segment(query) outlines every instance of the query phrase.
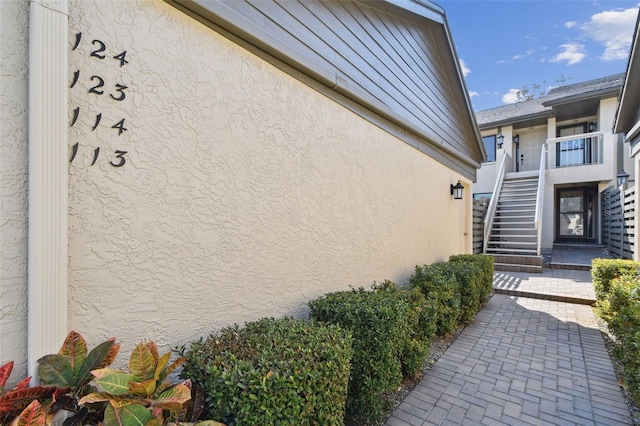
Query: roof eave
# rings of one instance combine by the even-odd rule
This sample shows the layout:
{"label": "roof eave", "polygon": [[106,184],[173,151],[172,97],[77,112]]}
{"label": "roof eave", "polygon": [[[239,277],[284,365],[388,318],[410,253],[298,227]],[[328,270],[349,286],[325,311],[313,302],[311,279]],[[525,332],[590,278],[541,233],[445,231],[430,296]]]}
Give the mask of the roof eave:
{"label": "roof eave", "polygon": [[497,127],[513,125],[517,123],[535,120],[547,119],[548,118],[553,117],[553,110],[547,110],[545,111],[531,114],[514,116],[494,121],[483,123],[478,126],[481,131]]}
{"label": "roof eave", "polygon": [[464,78],[460,68],[460,64],[444,9],[436,4],[426,0],[378,0],[376,1],[366,1],[367,5],[383,9],[390,7],[394,7],[398,10],[402,10],[410,14],[417,16],[422,19],[427,19],[440,25],[442,29],[442,34],[447,44],[447,48],[451,55],[452,63],[456,73],[456,79],[459,84],[458,89],[463,100],[464,104],[465,113],[471,124],[471,131],[474,133],[476,145],[481,154],[481,158],[476,159],[483,162],[486,158],[486,150],[479,131],[475,115],[468,93]]}
{"label": "roof eave", "polygon": [[640,11],[636,23],[636,27],[634,32],[633,41],[628,62],[622,91],[620,93],[613,128],[613,133],[624,133],[629,131],[634,125],[634,121],[636,113],[640,108],[640,81],[636,78],[631,80],[631,74],[636,76],[640,74],[640,61],[638,47],[640,32]]}
{"label": "roof eave", "polygon": [[542,102],[542,105],[546,107],[551,107],[585,100],[597,98],[604,98],[609,97],[616,96],[620,93],[621,86],[616,86],[608,88],[569,96],[568,96],[550,100]]}

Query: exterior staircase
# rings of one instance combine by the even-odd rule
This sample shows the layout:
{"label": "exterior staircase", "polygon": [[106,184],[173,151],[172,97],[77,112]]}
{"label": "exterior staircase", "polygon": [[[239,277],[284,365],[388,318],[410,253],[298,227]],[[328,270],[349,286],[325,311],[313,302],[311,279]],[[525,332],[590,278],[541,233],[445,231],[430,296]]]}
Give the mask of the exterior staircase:
{"label": "exterior staircase", "polygon": [[498,198],[494,217],[491,227],[485,253],[495,256],[494,264],[495,270],[542,273],[542,258],[538,253],[538,233],[535,226],[535,219],[538,184],[538,175],[511,174],[513,176],[505,175]]}

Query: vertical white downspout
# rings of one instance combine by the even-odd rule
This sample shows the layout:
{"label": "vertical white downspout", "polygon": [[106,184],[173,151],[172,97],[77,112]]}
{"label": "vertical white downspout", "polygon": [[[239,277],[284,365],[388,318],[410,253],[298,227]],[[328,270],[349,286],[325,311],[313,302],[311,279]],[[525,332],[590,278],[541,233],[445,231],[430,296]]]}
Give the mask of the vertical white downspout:
{"label": "vertical white downspout", "polygon": [[68,6],[66,0],[30,0],[29,43],[29,200],[28,265],[28,370],[30,375],[37,379],[37,361],[41,356],[58,351],[67,333],[67,273],[68,157],[67,101],[68,97]]}

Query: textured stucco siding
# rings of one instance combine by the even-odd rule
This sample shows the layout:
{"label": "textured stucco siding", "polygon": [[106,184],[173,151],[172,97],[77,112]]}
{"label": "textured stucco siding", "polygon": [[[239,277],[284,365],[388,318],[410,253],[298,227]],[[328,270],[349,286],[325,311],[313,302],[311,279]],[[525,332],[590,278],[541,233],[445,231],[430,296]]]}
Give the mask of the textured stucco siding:
{"label": "textured stucco siding", "polygon": [[0,183],[0,363],[15,361],[11,382],[15,382],[26,375],[27,315],[27,252],[28,166],[28,28],[29,5],[25,0],[5,0],[0,2]]}
{"label": "textured stucco siding", "polygon": [[[151,338],[166,348],[228,325],[267,316],[306,315],[306,302],[322,294],[385,279],[406,283],[415,265],[427,263],[469,250],[469,190],[463,202],[451,200],[449,185],[461,178],[444,166],[163,2],[111,2],[71,1],[70,6],[70,41],[79,30],[87,40],[98,39],[107,44],[107,57],[126,49],[129,63],[120,68],[112,61],[102,62],[89,56],[91,45],[83,42],[70,56],[70,78],[77,69],[81,75],[102,74],[106,81],[127,84],[127,98],[119,103],[87,92],[91,84],[83,78],[70,92],[70,117],[77,106],[83,113],[70,131],[70,145],[79,142],[79,156],[70,164],[69,213],[69,324],[93,344],[112,335],[121,340],[126,354],[138,341]],[[108,124],[125,116],[128,130],[118,137],[106,124],[92,131],[93,117],[99,110]],[[128,151],[126,165],[117,169],[107,161],[116,149]],[[93,148],[102,147],[96,164],[91,166]]]}

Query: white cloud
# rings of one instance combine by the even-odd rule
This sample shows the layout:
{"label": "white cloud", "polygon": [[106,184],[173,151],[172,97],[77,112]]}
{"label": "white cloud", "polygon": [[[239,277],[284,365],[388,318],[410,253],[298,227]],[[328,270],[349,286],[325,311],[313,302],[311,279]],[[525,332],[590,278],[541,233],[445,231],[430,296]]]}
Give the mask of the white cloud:
{"label": "white cloud", "polygon": [[569,29],[573,28],[578,24],[574,21],[569,21],[564,24],[564,27]]}
{"label": "white cloud", "polygon": [[468,67],[463,59],[459,59],[460,68],[462,72],[464,77],[465,77],[472,72],[471,71]]}
{"label": "white cloud", "polygon": [[604,49],[600,57],[604,61],[608,61],[628,58],[629,51],[638,12],[638,7],[621,10],[621,9],[600,12],[592,16],[589,22],[582,26],[585,36],[603,45]]}
{"label": "white cloud", "polygon": [[472,98],[480,95],[479,94],[479,93],[475,91],[469,91],[468,94],[470,98]]}
{"label": "white cloud", "polygon": [[584,53],[585,47],[583,44],[577,43],[565,43],[558,47],[563,50],[549,61],[554,62],[561,62],[566,61],[566,65],[573,65],[581,62],[585,58],[586,54]]}
{"label": "white cloud", "polygon": [[534,49],[528,49],[525,53],[517,54],[512,57],[513,60],[524,59],[522,58],[530,57],[535,52]]}
{"label": "white cloud", "polygon": [[518,102],[519,98],[518,93],[521,91],[517,89],[510,89],[508,93],[503,94],[501,99],[504,104],[512,104]]}

